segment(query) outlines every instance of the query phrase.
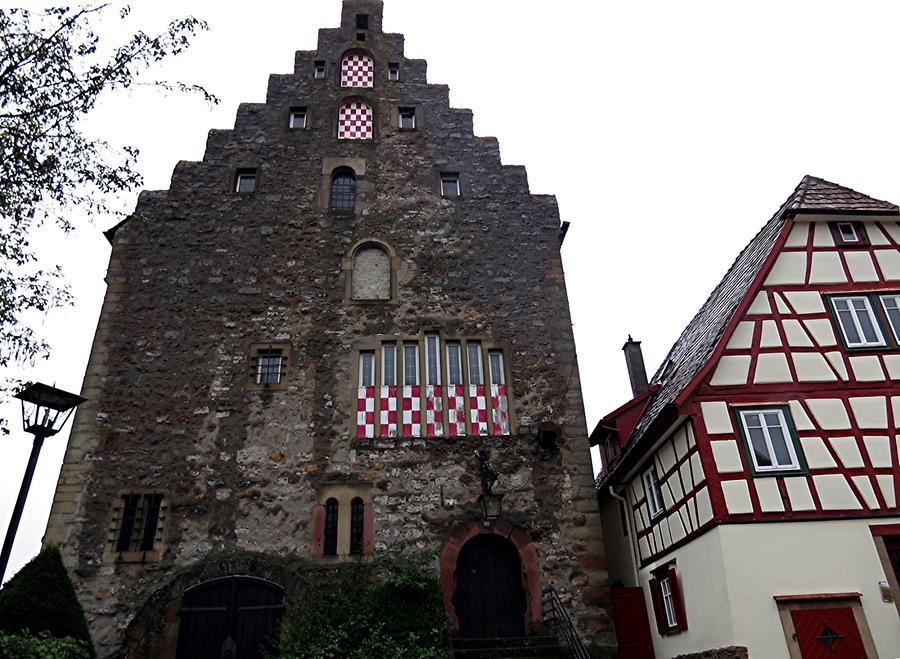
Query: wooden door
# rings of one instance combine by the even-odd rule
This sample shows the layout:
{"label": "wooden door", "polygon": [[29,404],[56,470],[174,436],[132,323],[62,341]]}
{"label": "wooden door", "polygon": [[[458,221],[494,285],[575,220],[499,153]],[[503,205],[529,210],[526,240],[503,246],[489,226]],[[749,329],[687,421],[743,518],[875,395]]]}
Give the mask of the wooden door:
{"label": "wooden door", "polygon": [[790,611],[796,636],[803,659],[876,659],[868,657],[851,607],[836,607],[831,608],[799,609]]}
{"label": "wooden door", "polygon": [[613,612],[613,616],[620,659],[654,659],[651,631],[646,601],[641,587],[612,587],[610,591]]}
{"label": "wooden door", "polygon": [[461,638],[484,638],[521,637],[525,635],[525,597],[522,581],[521,565],[517,549],[509,540],[496,535],[477,535],[464,545],[458,556],[456,572],[457,584],[453,602],[459,623],[459,634]]}
{"label": "wooden door", "polygon": [[242,576],[229,576],[205,582],[187,589],[183,595],[177,654],[177,659],[263,659],[265,652],[273,652],[272,640],[277,637],[278,625],[284,609],[282,588],[274,583],[258,578]]}

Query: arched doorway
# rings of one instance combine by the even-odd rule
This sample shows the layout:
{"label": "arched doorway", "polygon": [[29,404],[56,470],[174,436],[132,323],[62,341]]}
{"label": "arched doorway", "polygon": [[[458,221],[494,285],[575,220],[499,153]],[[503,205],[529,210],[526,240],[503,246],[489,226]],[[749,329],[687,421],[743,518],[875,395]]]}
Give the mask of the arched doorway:
{"label": "arched doorway", "polygon": [[227,576],[204,582],[184,591],[180,616],[177,652],[177,659],[260,659],[273,650],[272,640],[277,637],[279,622],[284,609],[284,591],[280,586],[267,580],[246,576]]}
{"label": "arched doorway", "polygon": [[459,634],[461,638],[482,638],[521,637],[525,635],[525,616],[526,604],[521,575],[522,567],[517,549],[508,539],[493,534],[484,534],[473,537],[463,546],[458,555],[456,569],[456,589],[453,596],[453,604],[459,623]]}

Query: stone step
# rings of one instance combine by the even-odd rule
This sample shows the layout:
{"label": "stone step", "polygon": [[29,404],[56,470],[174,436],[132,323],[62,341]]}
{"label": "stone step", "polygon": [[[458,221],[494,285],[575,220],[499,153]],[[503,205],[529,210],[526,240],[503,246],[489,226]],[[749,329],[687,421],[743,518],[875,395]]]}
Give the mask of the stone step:
{"label": "stone step", "polygon": [[549,636],[534,636],[518,638],[464,639],[454,639],[452,643],[455,659],[564,659],[565,655],[562,652],[557,639]]}

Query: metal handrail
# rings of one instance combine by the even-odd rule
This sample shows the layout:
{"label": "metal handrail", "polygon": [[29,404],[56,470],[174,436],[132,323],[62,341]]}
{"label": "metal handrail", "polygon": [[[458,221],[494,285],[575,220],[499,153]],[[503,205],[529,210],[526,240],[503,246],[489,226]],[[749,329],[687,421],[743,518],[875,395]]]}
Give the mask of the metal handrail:
{"label": "metal handrail", "polygon": [[556,590],[552,586],[543,590],[542,599],[545,622],[549,622],[554,627],[557,637],[564,646],[570,659],[592,659],[590,654],[585,647]]}

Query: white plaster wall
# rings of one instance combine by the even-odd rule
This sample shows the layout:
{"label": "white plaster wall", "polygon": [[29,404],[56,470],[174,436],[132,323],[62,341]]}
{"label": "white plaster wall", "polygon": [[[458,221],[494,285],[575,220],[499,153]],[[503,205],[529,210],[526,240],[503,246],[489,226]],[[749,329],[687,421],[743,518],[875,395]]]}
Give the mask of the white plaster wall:
{"label": "white plaster wall", "polygon": [[[707,535],[717,534],[722,553],[721,561],[712,561],[708,546],[698,547],[697,552],[716,571],[723,569],[727,579],[727,602],[696,603],[698,614],[715,615],[718,608],[729,611],[733,622],[734,644],[748,646],[750,657],[764,657],[768,659],[789,659],[785,638],[773,596],[821,593],[860,592],[863,610],[881,658],[900,657],[900,626],[895,604],[882,602],[878,583],[886,579],[868,525],[898,523],[900,517],[873,520],[837,520],[814,522],[796,522],[721,526]],[[689,628],[697,617],[686,601]],[[657,655],[670,657],[677,653],[665,651]],[[692,551],[693,542],[682,550]],[[683,588],[687,592],[690,586],[685,582]],[[678,568],[680,573],[682,561],[679,557]]]}

